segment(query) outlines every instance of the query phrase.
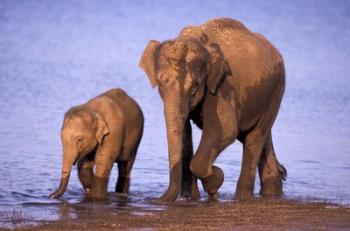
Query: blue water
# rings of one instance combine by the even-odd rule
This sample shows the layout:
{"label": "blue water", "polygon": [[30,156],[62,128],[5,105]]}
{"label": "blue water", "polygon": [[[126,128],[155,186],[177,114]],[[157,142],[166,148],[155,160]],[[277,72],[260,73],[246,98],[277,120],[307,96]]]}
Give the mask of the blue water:
{"label": "blue water", "polygon": [[[106,90],[116,87],[122,88],[140,103],[146,119],[144,133],[132,174],[131,197],[140,198],[158,197],[165,191],[168,183],[168,168],[165,126],[161,101],[157,91],[152,89],[147,78],[138,65],[140,55],[150,39],[164,40],[175,37],[185,25],[202,23],[214,17],[225,16],[240,20],[251,30],[264,34],[281,52],[285,60],[287,76],[287,86],[281,109],[273,129],[274,144],[279,160],[288,169],[288,177],[284,185],[286,197],[315,197],[346,204],[350,204],[350,61],[350,1],[208,1],[29,1],[0,0],[0,208],[6,206],[20,206],[24,203],[42,203],[49,204],[61,202],[45,198],[59,185],[61,158],[60,129],[64,112],[72,106],[80,104]],[[220,191],[221,199],[232,199],[239,173],[242,155],[241,145],[237,142],[222,153],[216,163],[224,169],[225,181]],[[68,190],[62,199],[74,203],[82,199],[83,192],[74,168]],[[114,169],[108,190],[113,191],[117,175]],[[200,131],[195,128],[194,139],[196,146],[200,138]]]}

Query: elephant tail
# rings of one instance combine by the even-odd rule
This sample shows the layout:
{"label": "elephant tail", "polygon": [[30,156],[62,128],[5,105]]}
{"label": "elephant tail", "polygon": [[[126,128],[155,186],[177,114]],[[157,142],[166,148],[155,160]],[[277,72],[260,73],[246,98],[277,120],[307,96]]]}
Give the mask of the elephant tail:
{"label": "elephant tail", "polygon": [[285,181],[287,177],[287,171],[285,167],[281,164],[278,162],[277,163],[278,170],[281,175],[283,181]]}

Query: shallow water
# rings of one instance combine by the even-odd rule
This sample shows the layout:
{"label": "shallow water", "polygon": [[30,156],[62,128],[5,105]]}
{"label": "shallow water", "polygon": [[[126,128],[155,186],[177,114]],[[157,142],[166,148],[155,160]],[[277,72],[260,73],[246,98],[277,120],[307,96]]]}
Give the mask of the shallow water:
{"label": "shallow water", "polygon": [[[152,89],[146,76],[137,65],[144,47],[150,39],[165,40],[176,36],[182,27],[189,24],[199,24],[217,16],[228,16],[242,21],[250,29],[264,34],[281,52],[285,60],[287,75],[287,88],[280,112],[273,129],[274,143],[279,160],[288,169],[288,177],[283,188],[287,197],[317,197],[344,204],[350,204],[350,141],[350,77],[350,1],[295,1],[291,2],[273,1],[247,1],[241,2],[215,1],[138,1],[136,5],[130,1],[28,1],[22,2],[1,0],[0,6],[0,210],[14,212],[17,208],[41,218],[40,210],[32,206],[27,212],[24,205],[33,204],[52,206],[62,201],[47,199],[48,195],[58,186],[61,163],[60,128],[64,112],[72,106],[82,103],[100,93],[114,87],[122,88],[138,101],[144,113],[146,121],[144,134],[132,173],[131,198],[137,201],[160,196],[166,189],[168,182],[168,170],[166,136],[161,101],[156,90]],[[225,170],[225,182],[219,192],[223,201],[232,198],[239,173],[242,154],[241,145],[237,142],[224,151],[216,162]],[[70,203],[81,203],[83,191],[79,183],[74,168],[68,189],[62,200]],[[113,191],[117,173],[114,168],[108,190]],[[199,144],[200,130],[194,129],[194,143]],[[58,219],[54,212],[46,219]]]}

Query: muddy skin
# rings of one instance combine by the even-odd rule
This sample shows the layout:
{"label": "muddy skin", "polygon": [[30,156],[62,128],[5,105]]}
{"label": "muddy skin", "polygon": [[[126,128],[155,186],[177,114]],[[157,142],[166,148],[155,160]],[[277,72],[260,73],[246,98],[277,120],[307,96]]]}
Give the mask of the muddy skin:
{"label": "muddy skin", "polygon": [[[72,166],[77,162],[78,168],[78,177],[86,193],[86,198],[102,199],[107,196],[107,189],[109,176],[114,163],[118,164],[119,175],[116,185],[116,192],[124,193],[128,193],[130,182],[130,173],[135,159],[138,146],[142,137],[144,118],[141,110],[135,101],[131,98],[121,89],[113,89],[98,96],[84,104],[70,109],[65,115],[61,133],[63,152],[62,173],[60,187],[49,197],[56,198],[61,197],[66,190]],[[95,166],[95,172],[92,170]]]}
{"label": "muddy skin", "polygon": [[[166,201],[174,201],[186,184],[181,184],[184,180],[188,182],[195,176],[201,180],[205,191],[212,195],[216,194],[223,181],[224,176],[222,170],[212,165],[220,152],[237,139],[243,144],[243,158],[241,171],[236,190],[235,198],[244,200],[252,198],[256,171],[258,167],[261,184],[261,194],[265,196],[280,196],[282,192],[282,180],[286,175],[285,169],[278,161],[272,143],[271,129],[277,115],[285,87],[285,76],[283,59],[275,47],[261,35],[250,31],[240,22],[226,18],[218,18],[198,26],[190,26],[183,29],[177,38],[163,42],[151,40],[146,47],[140,61],[140,67],[145,71],[153,87],[158,86],[159,93],[164,103],[164,112],[167,130],[170,177],[169,188],[160,199]],[[192,143],[191,137],[185,138],[188,120],[192,121],[203,130],[200,145],[188,166],[187,143]],[[197,188],[196,182],[192,181],[192,188]],[[189,168],[193,176],[189,175]]]}

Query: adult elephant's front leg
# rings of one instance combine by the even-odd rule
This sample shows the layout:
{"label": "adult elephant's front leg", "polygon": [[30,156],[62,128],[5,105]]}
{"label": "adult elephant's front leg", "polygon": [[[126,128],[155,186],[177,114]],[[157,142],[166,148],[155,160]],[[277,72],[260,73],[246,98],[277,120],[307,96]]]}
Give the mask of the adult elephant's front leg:
{"label": "adult elephant's front leg", "polygon": [[213,165],[213,163],[218,155],[227,145],[222,144],[221,138],[215,134],[203,134],[199,147],[191,162],[190,167],[192,173],[202,181],[203,187],[204,189],[209,195],[214,196],[222,184],[224,180],[224,175],[222,170],[218,167]]}
{"label": "adult elephant's front leg", "polygon": [[[215,125],[217,124],[214,120],[209,126],[204,127],[202,137],[198,149],[191,162],[190,167],[192,173],[202,181],[203,187],[206,192],[211,196],[215,196],[219,188],[222,184],[224,180],[224,175],[222,170],[218,167],[213,165],[213,163],[222,150],[224,149],[235,140],[235,132],[233,131],[228,132],[227,130],[219,125]],[[223,133],[230,134],[228,137],[224,138]]]}
{"label": "adult elephant's front leg", "polygon": [[192,132],[190,121],[188,120],[186,123],[184,130],[183,143],[183,149],[182,153],[183,157],[182,164],[182,185],[181,196],[185,197],[186,198],[190,198],[193,200],[198,200],[200,196],[197,183],[197,178],[191,173],[190,168],[190,164],[193,154]]}
{"label": "adult elephant's front leg", "polygon": [[212,96],[208,96],[206,101],[203,106],[204,110],[204,119],[202,137],[198,149],[191,162],[190,168],[193,174],[197,177],[201,179],[204,190],[211,195],[215,195],[222,184],[224,179],[223,171],[218,167],[213,165],[213,163],[221,151],[225,149],[227,146],[235,141],[237,134],[237,121],[234,107],[230,104],[228,100],[220,97]]}

